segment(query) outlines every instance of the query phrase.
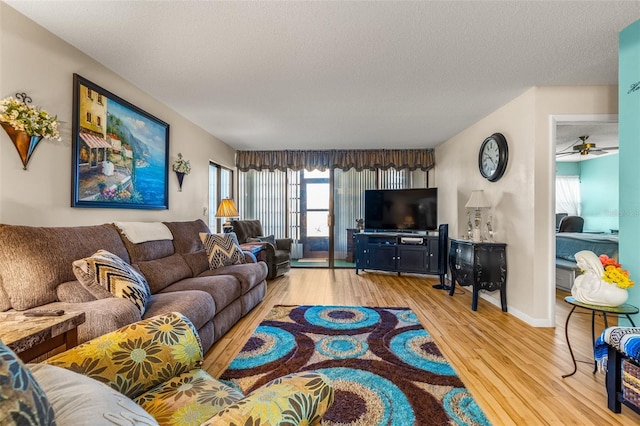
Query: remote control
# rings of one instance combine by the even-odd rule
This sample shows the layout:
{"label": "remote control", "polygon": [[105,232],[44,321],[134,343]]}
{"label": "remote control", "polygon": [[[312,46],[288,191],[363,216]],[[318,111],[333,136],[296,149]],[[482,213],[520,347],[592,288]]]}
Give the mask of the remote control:
{"label": "remote control", "polygon": [[64,310],[60,309],[53,309],[49,310],[32,310],[24,312],[24,316],[31,317],[57,316],[60,316],[64,314]]}

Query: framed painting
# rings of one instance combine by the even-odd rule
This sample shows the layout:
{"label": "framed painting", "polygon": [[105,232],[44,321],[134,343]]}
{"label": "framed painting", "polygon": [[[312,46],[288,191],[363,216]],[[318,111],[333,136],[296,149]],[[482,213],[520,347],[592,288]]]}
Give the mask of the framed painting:
{"label": "framed painting", "polygon": [[169,125],[112,93],[74,73],[73,94],[72,154],[72,207],[146,209],[168,209]]}

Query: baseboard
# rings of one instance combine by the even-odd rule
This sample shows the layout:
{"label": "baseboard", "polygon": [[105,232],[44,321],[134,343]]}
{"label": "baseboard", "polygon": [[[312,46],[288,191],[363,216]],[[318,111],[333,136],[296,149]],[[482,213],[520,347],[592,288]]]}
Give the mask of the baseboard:
{"label": "baseboard", "polygon": [[[551,319],[545,318],[544,319],[538,318],[534,318],[518,310],[508,306],[508,313],[523,321],[529,325],[535,327],[555,327],[555,321]],[[500,299],[492,296],[486,293],[480,293],[480,297],[485,300],[501,309]]]}

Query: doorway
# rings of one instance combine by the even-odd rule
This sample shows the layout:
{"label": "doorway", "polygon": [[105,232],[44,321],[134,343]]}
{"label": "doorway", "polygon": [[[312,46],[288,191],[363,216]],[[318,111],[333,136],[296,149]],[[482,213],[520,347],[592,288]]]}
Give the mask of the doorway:
{"label": "doorway", "polygon": [[329,266],[329,258],[330,232],[329,228],[330,220],[330,171],[304,170],[300,182],[301,226],[301,239],[303,250],[303,257],[297,261],[302,264],[310,263],[317,267]]}
{"label": "doorway", "polygon": [[[589,159],[600,158],[615,151],[611,146],[618,146],[617,131],[618,115],[604,114],[597,114],[593,115],[557,115],[551,117],[551,141],[553,160],[553,173],[550,191],[552,203],[551,219],[550,223],[555,224],[556,213],[563,213],[556,210],[556,202],[557,198],[556,185],[557,176],[564,174],[568,167],[559,165],[559,160],[563,162],[569,161],[578,163],[574,166],[580,176],[581,162]],[[550,263],[552,270],[549,275],[554,278],[550,283],[548,303],[550,307],[551,317],[555,318],[556,287],[555,278],[555,258],[556,248],[555,227],[550,227],[552,246],[549,254],[552,258]],[[573,152],[575,147],[583,142],[580,138],[589,136],[588,141],[596,146],[599,152],[594,155],[582,155],[578,152]],[[585,230],[589,230],[589,224],[585,223]],[[611,139],[615,137],[615,142]]]}

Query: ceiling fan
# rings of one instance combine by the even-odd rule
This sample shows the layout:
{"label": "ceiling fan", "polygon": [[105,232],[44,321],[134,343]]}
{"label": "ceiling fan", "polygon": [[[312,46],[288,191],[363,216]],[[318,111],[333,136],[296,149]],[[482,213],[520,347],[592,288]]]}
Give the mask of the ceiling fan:
{"label": "ceiling fan", "polygon": [[578,154],[585,156],[591,154],[596,155],[600,155],[604,154],[608,151],[614,150],[616,151],[620,148],[616,147],[611,147],[597,148],[595,143],[588,143],[587,140],[590,136],[580,136],[573,144],[568,147],[561,150],[556,153],[556,157],[560,157],[569,155]]}

